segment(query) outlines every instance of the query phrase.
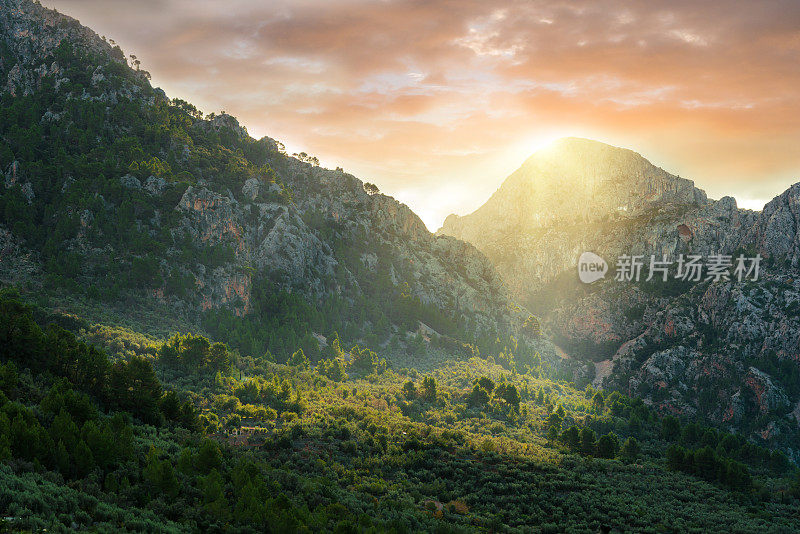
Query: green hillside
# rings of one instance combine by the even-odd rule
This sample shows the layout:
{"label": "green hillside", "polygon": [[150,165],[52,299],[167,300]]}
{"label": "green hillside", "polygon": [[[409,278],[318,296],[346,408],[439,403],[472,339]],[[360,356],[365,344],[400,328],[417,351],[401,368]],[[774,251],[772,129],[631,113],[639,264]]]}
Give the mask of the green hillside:
{"label": "green hillside", "polygon": [[346,352],[334,342],[330,356],[313,367],[299,350],[287,365],[244,357],[198,335],[178,335],[163,341],[125,329],[93,324],[22,303],[15,293],[6,291],[0,300],[0,389],[0,455],[3,459],[0,498],[7,529],[172,531],[447,532],[472,531],[596,532],[605,531],[790,532],[800,527],[797,517],[798,480],[786,458],[717,430],[657,416],[640,401],[552,380],[541,366],[515,373],[503,355],[446,362],[426,375],[411,369],[389,369],[380,355],[355,347]]}

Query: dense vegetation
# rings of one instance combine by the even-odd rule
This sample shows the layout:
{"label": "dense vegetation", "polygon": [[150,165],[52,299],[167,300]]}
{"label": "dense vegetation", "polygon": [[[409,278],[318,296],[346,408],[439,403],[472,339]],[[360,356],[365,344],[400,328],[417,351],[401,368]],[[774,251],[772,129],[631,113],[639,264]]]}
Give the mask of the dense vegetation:
{"label": "dense vegetation", "polygon": [[298,349],[285,365],[246,357],[196,334],[178,334],[162,341],[120,328],[95,325],[23,303],[18,294],[6,291],[0,299],[0,459],[0,503],[10,529],[33,529],[298,531],[493,531],[592,532],[602,529],[653,531],[796,531],[799,486],[787,458],[729,434],[669,417],[661,419],[640,401],[552,380],[541,366],[520,372],[499,366],[495,357],[446,362],[431,373],[389,368],[385,360],[366,348],[341,349],[338,338],[315,365]]}
{"label": "dense vegetation", "polygon": [[[211,267],[228,261],[234,253],[225,247],[199,247],[183,236],[168,232],[175,205],[188,186],[213,176],[213,187],[239,190],[248,177],[279,185],[278,197],[288,201],[290,194],[264,162],[270,148],[265,142],[240,135],[224,121],[200,122],[200,112],[182,100],[170,100],[149,85],[141,73],[128,68],[118,48],[110,58],[88,51],[64,41],[50,57],[41,58],[43,64],[57,63],[62,71],[42,77],[40,89],[25,95],[0,94],[0,162],[5,170],[13,161],[32,183],[37,202],[29,203],[21,184],[0,191],[0,221],[31,246],[40,251],[49,275],[48,283],[110,301],[117,299],[130,287],[166,287],[167,291],[182,296],[190,285],[184,263],[198,261]],[[153,179],[164,190],[155,197],[140,187],[125,187],[119,177],[130,176],[142,183]],[[165,275],[157,262],[170,247],[180,251]],[[13,57],[0,57],[1,64],[14,65]],[[108,105],[109,94],[116,100],[113,106]],[[65,241],[77,246],[64,248]],[[99,74],[101,82],[91,83]]]}
{"label": "dense vegetation", "polygon": [[[279,177],[289,162],[280,145],[267,138],[256,140],[245,134],[230,115],[205,116],[192,105],[179,99],[170,100],[159,90],[151,87],[142,71],[130,69],[118,47],[107,56],[64,41],[50,57],[41,57],[41,65],[59,64],[60,72],[43,75],[36,90],[26,94],[0,93],[0,169],[25,176],[0,189],[0,226],[8,228],[28,249],[36,251],[43,268],[43,283],[34,289],[51,299],[65,295],[110,306],[141,301],[145,291],[159,294],[179,311],[187,304],[199,308],[198,273],[233,264],[235,253],[230,243],[205,244],[182,230],[178,222],[182,214],[175,208],[188,186],[200,183],[218,193],[239,195],[246,180],[257,179],[262,185],[259,201],[292,204],[292,193]],[[406,337],[422,322],[441,335],[436,343],[467,353],[492,351],[496,344],[511,344],[511,340],[494,332],[476,332],[467,326],[468,311],[453,306],[445,311],[421,301],[402,280],[408,273],[394,269],[401,282],[391,280],[393,249],[363,232],[351,233],[317,212],[306,212],[303,221],[332,249],[338,263],[327,285],[340,285],[345,291],[332,291],[323,299],[310,299],[303,287],[293,287],[282,271],[252,273],[251,310],[244,318],[232,306],[208,309],[193,325],[245,353],[284,363],[299,346],[315,362],[321,355],[315,332],[375,348],[391,343],[390,350],[405,349],[424,357],[424,345],[417,336]],[[0,47],[0,76],[16,61],[4,47]],[[378,263],[368,268],[360,257],[373,252]],[[535,351],[523,346],[524,358],[533,358]],[[30,182],[33,196],[24,187]]]}

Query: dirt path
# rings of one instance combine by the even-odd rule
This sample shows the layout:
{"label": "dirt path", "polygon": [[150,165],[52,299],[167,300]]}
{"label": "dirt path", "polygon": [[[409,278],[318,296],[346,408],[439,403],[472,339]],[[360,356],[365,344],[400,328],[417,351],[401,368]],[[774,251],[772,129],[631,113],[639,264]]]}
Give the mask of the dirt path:
{"label": "dirt path", "polygon": [[[603,380],[611,374],[613,367],[613,359],[608,359],[600,362],[594,362],[595,370],[595,377],[592,382],[593,387],[600,388]],[[556,354],[562,359],[571,359],[571,356],[560,347],[558,345],[554,344]],[[800,421],[800,411],[798,414],[798,421]],[[798,410],[800,410],[800,403],[798,406]]]}

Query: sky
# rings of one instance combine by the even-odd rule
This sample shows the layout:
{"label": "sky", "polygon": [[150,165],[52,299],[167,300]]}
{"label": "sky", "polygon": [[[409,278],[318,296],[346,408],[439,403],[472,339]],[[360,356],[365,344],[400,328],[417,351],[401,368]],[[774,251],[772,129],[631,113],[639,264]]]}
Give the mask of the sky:
{"label": "sky", "polygon": [[282,141],[290,152],[304,151],[319,158],[324,167],[341,167],[409,205],[434,232],[449,213],[467,214],[480,206],[527,157],[553,139],[566,136],[587,137],[634,150],[668,171],[693,180],[713,198],[731,194],[742,207],[756,209],[800,179],[800,1],[570,1],[416,0],[412,1],[316,0],[227,1],[183,0],[42,0],[43,4],[74,17],[135,55],[169,96],[190,101],[207,113],[225,111],[237,117],[253,137],[269,136]]}

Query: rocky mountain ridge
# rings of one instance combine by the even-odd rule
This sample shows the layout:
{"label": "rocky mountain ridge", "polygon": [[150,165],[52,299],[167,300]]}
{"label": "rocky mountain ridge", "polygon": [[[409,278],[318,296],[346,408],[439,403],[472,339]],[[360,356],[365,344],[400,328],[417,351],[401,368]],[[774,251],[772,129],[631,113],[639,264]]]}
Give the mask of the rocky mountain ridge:
{"label": "rocky mountain ridge", "polygon": [[670,174],[652,164],[640,155],[632,151],[581,138],[563,138],[536,152],[505,180],[494,194],[477,211],[465,216],[449,215],[439,232],[463,237],[472,242],[480,239],[479,225],[489,225],[490,235],[503,234],[523,228],[528,230],[577,221],[589,223],[617,215],[635,216],[666,204],[704,206],[708,201],[705,193],[695,187],[693,182]]}
{"label": "rocky mountain ridge", "polygon": [[[361,244],[366,248],[358,258],[366,269],[375,269],[378,259],[376,250],[386,246],[392,249],[390,276],[394,283],[407,283],[410,291],[424,302],[443,308],[454,302],[461,308],[475,312],[484,327],[511,319],[501,280],[489,262],[470,245],[446,236],[432,236],[418,217],[408,207],[385,195],[369,195],[364,190],[361,181],[340,171],[331,171],[276,154],[273,164],[283,166],[280,174],[294,193],[291,205],[266,201],[262,198],[264,185],[253,178],[246,182],[239,197],[217,193],[203,186],[189,186],[175,208],[182,216],[176,232],[208,244],[232,244],[237,260],[230,266],[215,272],[208,280],[210,295],[205,297],[203,306],[210,306],[240,297],[239,313],[247,313],[250,276],[241,272],[243,268],[253,268],[256,272],[279,271],[284,274],[287,283],[319,297],[325,295],[339,262],[330,244],[319,237],[304,219],[320,216],[325,223],[339,227],[338,238],[364,238]],[[346,270],[345,278],[334,290],[358,289],[358,277]],[[271,183],[266,189],[276,192],[277,186]]]}
{"label": "rocky mountain ridge", "polygon": [[[494,262],[515,294],[524,301],[536,285],[547,283],[572,266],[581,252],[587,250],[602,251],[613,257],[614,253],[673,255],[690,249],[707,253],[737,248],[743,240],[743,233],[754,223],[753,212],[737,209],[735,200],[729,196],[715,202],[689,180],[675,176],[653,165],[637,153],[585,139],[565,138],[535,154],[510,176],[483,206],[471,214],[461,217],[450,214],[437,233],[462,238],[474,244]],[[532,256],[528,252],[547,249],[548,253]]]}
{"label": "rocky mountain ridge", "polygon": [[[594,362],[588,374],[595,384],[641,397],[664,412],[691,418],[704,418],[784,448],[797,460],[800,456],[795,440],[800,422],[796,408],[800,402],[800,304],[798,300],[798,247],[800,216],[800,184],[796,184],[767,204],[761,212],[739,209],[731,196],[711,201],[690,182],[659,170],[633,152],[591,141],[566,139],[542,155],[533,156],[505,182],[485,205],[466,217],[449,216],[439,233],[469,239],[496,264],[516,298],[544,316],[545,332],[572,357]],[[616,259],[624,254],[675,260],[681,254],[718,254],[763,256],[759,280],[690,283],[676,280],[674,268],[667,283],[627,283],[613,281]],[[579,283],[576,273],[578,255],[591,250],[607,260],[611,274],[590,286]]]}
{"label": "rocky mountain ridge", "polygon": [[[339,169],[329,170],[286,154],[281,144],[269,138],[253,140],[235,118],[225,114],[204,116],[188,102],[168,99],[164,92],[150,86],[148,73],[128,64],[122,51],[76,21],[29,0],[0,0],[0,85],[4,117],[31,129],[46,157],[39,159],[28,147],[31,141],[8,129],[0,149],[0,168],[5,170],[3,238],[20,262],[33,262],[32,272],[58,285],[94,287],[92,296],[112,299],[131,290],[166,304],[195,324],[204,310],[227,309],[242,317],[253,311],[254,282],[298,294],[316,304],[334,297],[352,312],[366,292],[389,291],[372,315],[396,317],[398,302],[407,310],[422,310],[474,332],[518,332],[529,314],[514,304],[490,262],[471,245],[447,236],[433,236],[410,209],[387,195],[366,193],[361,181]],[[361,330],[377,319],[360,318]]]}

